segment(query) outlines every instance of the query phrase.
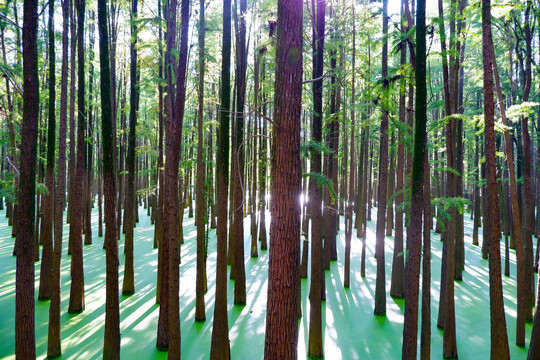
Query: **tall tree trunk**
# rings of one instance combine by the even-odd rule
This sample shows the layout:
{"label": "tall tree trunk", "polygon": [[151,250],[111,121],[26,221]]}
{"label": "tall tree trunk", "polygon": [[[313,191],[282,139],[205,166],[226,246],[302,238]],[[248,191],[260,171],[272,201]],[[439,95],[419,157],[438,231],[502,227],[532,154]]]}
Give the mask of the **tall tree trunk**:
{"label": "tall tree trunk", "polygon": [[408,257],[406,265],[405,311],[402,354],[402,359],[416,359],[417,350],[418,306],[419,279],[422,241],[422,219],[424,176],[424,162],[426,154],[427,133],[426,128],[427,117],[426,110],[427,99],[426,80],[426,47],[425,0],[417,0],[416,45],[416,67],[415,71],[416,93],[414,150],[412,168],[411,191],[410,224],[407,228],[407,249]]}
{"label": "tall tree trunk", "polygon": [[[474,190],[473,210],[474,214],[473,219],[473,238],[472,242],[474,246],[479,244],[478,235],[479,228],[481,224],[480,205],[480,196],[479,173],[479,140],[478,135],[475,135],[475,142],[474,169],[474,177],[475,181]],[[475,124],[475,134],[478,130],[478,121]]]}
{"label": "tall tree trunk", "polygon": [[[86,138],[85,145],[86,150],[85,159],[85,180],[84,211],[84,244],[87,245],[92,244],[92,227],[91,223],[92,199],[92,182],[93,174],[92,165],[93,149],[95,145],[94,141],[93,122],[93,113],[92,109],[93,105],[93,84],[94,68],[93,64],[94,56],[93,47],[89,47],[89,54],[89,106],[87,118],[88,120],[88,126],[85,137]],[[95,19],[95,15],[94,11],[90,11],[89,38],[90,44],[93,44],[95,40],[95,27],[94,23]]]}
{"label": "tall tree trunk", "polygon": [[[351,243],[353,228],[353,202],[355,191],[354,183],[355,177],[355,155],[355,139],[356,135],[355,130],[355,112],[353,108],[351,111],[351,130],[350,134],[351,138],[350,159],[349,167],[350,171],[349,186],[349,195],[346,203],[345,242],[344,278],[344,287],[350,287],[350,261]],[[353,34],[352,47],[352,70],[353,68],[351,87],[351,103],[355,103],[355,84],[356,78],[354,69],[356,64],[356,24],[354,6],[352,9]]]}
{"label": "tall tree trunk", "polygon": [[206,216],[206,197],[203,192],[204,183],[205,179],[204,156],[203,117],[204,113],[204,87],[205,65],[205,5],[204,0],[200,0],[198,32],[199,59],[198,105],[198,122],[197,127],[198,133],[196,188],[196,217],[195,221],[197,230],[197,248],[196,297],[195,320],[202,321],[206,320],[204,297],[206,278],[205,241],[205,223],[204,219]]}
{"label": "tall tree trunk", "polygon": [[70,0],[62,0],[63,31],[62,32],[62,53],[60,107],[58,143],[58,170],[54,209],[54,242],[53,261],[51,275],[51,301],[49,311],[49,319],[48,338],[47,357],[52,358],[61,355],[61,271],[62,249],[63,225],[63,214],[65,199],[66,165],[66,140],[67,118],[67,97],[68,69],[68,48],[69,16]]}
{"label": "tall tree trunk", "polygon": [[[170,274],[169,267],[170,257],[169,252],[170,240],[167,226],[176,225],[177,220],[169,220],[175,224],[166,223],[165,212],[165,208],[166,204],[165,200],[171,190],[170,180],[168,185],[165,184],[168,170],[164,169],[162,194],[163,202],[162,212],[163,220],[163,236],[161,244],[159,245],[158,274],[158,280],[160,287],[159,299],[160,305],[157,334],[156,347],[160,350],[167,350],[169,346],[169,274]],[[167,29],[166,38],[167,48],[165,58],[165,66],[167,86],[166,109],[166,122],[165,124],[167,136],[166,141],[171,141],[171,136],[169,126],[174,116],[174,89],[173,80],[174,76],[173,57],[172,52],[175,48],[176,20],[176,16],[177,0],[167,0],[165,10],[165,16],[167,23]],[[170,146],[166,144],[165,152],[171,151]],[[171,201],[178,202],[169,197],[168,203],[170,207]],[[179,177],[176,171],[175,178]],[[166,193],[166,186],[169,190]],[[177,194],[174,199],[178,198]]]}
{"label": "tall tree trunk", "polygon": [[[309,188],[310,192],[309,196],[311,204],[311,253],[310,313],[308,341],[308,356],[319,358],[323,357],[322,320],[321,298],[322,294],[322,277],[324,276],[322,246],[322,235],[321,190],[314,177],[321,175],[321,153],[313,149],[312,154],[310,170],[313,175],[310,179]],[[313,24],[313,46],[314,50],[313,63],[313,78],[318,80],[313,82],[313,111],[312,140],[320,143],[322,139],[322,103],[324,35],[325,27],[325,0],[312,0],[312,12],[315,16]]]}
{"label": "tall tree trunk", "polygon": [[24,359],[32,359],[36,358],[35,337],[35,328],[34,279],[34,228],[35,206],[35,191],[38,123],[37,118],[39,102],[38,63],[37,38],[38,20],[38,2],[34,0],[24,0],[23,42],[23,116],[21,128],[21,151],[19,201],[19,226],[16,240],[17,244],[15,295],[15,353],[17,358]]}
{"label": "tall tree trunk", "polygon": [[234,183],[235,190],[233,211],[236,242],[234,257],[234,303],[237,305],[245,305],[246,301],[246,287],[244,257],[244,228],[243,223],[244,195],[242,190],[245,183],[244,168],[244,148],[243,144],[244,134],[244,108],[246,89],[247,54],[246,37],[246,24],[247,4],[247,0],[240,0],[240,11],[237,21],[238,26],[236,48],[236,74],[235,78],[236,86],[236,126],[235,130],[236,144],[235,150],[233,153],[233,161],[237,162],[237,177]]}
{"label": "tall tree trunk", "polygon": [[299,266],[300,262],[300,205],[298,201],[301,189],[300,139],[302,91],[302,33],[303,5],[301,0],[280,0],[278,5],[274,115],[275,124],[273,145],[271,194],[274,199],[271,203],[271,216],[270,234],[269,275],[265,345],[265,359],[296,359],[297,355],[299,302],[297,300],[300,284]]}
{"label": "tall tree trunk", "polygon": [[[505,143],[505,151],[509,173],[510,185],[511,205],[513,233],[511,236],[515,241],[516,248],[517,270],[516,278],[517,282],[517,305],[516,328],[516,346],[525,346],[525,324],[526,308],[525,285],[524,253],[523,240],[521,229],[521,216],[519,208],[518,190],[513,158],[512,143],[509,131],[505,129],[504,133]],[[494,44],[490,43],[491,55],[493,66],[493,75],[498,96],[502,122],[506,127],[508,125],[504,103],[504,98],[502,93],[493,45]]]}
{"label": "tall tree trunk", "polygon": [[[404,152],[403,136],[400,131],[398,138],[397,160],[396,199],[396,211],[394,245],[391,279],[390,295],[397,298],[403,298],[405,294],[405,263],[403,253],[403,212],[401,209],[404,198],[403,193],[403,174]],[[400,123],[405,123],[406,107],[405,109],[406,83],[404,77],[400,82],[399,111],[399,119]],[[406,49],[403,43],[400,50],[400,62],[402,67],[406,65]],[[405,21],[404,5],[402,0],[402,6],[401,17],[402,25],[401,32],[405,31],[404,21]]]}
{"label": "tall tree trunk", "polygon": [[[78,114],[77,135],[77,155],[76,172],[74,188],[74,194],[84,194],[84,165],[85,141],[84,137],[85,121],[85,94],[84,51],[84,30],[85,0],[78,0],[77,15],[78,78],[78,89],[77,110]],[[71,280],[70,297],[68,312],[73,313],[79,313],[83,311],[85,306],[82,236],[83,228],[83,200],[81,196],[74,196],[72,216],[70,226],[70,238],[72,238]]]}
{"label": "tall tree trunk", "polygon": [[[266,187],[267,179],[266,181],[267,148],[267,121],[263,119],[262,130],[262,136],[260,144],[260,159],[262,160],[262,164],[260,164],[259,178],[260,192],[259,197],[260,201],[259,206],[260,217],[259,222],[259,240],[261,243],[261,250],[267,250],[266,209]],[[261,72],[262,83],[264,84],[265,74],[265,62],[263,61]],[[263,115],[266,115],[267,106],[263,104]],[[264,53],[260,53],[260,60],[264,60],[263,57]],[[261,97],[262,102],[264,99],[264,92]]]}
{"label": "tall tree trunk", "polygon": [[130,15],[131,23],[130,62],[130,102],[129,125],[128,151],[126,160],[126,164],[128,172],[126,182],[125,208],[124,217],[125,243],[125,266],[122,290],[123,295],[129,295],[135,293],[134,276],[134,228],[135,224],[134,217],[134,212],[137,207],[135,200],[135,168],[136,158],[135,154],[136,138],[137,115],[139,102],[138,75],[137,44],[137,22],[138,0],[132,0],[132,7]]}
{"label": "tall tree trunk", "polygon": [[[250,253],[251,257],[258,257],[258,246],[257,241],[258,237],[257,230],[258,230],[257,221],[258,206],[257,199],[258,194],[257,192],[258,167],[259,163],[257,157],[258,151],[261,151],[258,148],[257,136],[260,135],[260,119],[258,115],[254,113],[252,131],[253,131],[252,140],[252,176],[251,183],[250,206],[250,224],[251,240]],[[254,81],[253,96],[255,109],[258,107],[260,97],[259,93],[260,87],[260,82],[259,78],[260,72],[260,60],[261,54],[255,50],[254,58],[254,75],[253,73]],[[255,47],[257,47],[257,43],[255,43]]]}
{"label": "tall tree trunk", "polygon": [[167,119],[167,126],[165,176],[164,219],[164,236],[168,237],[169,247],[169,335],[168,359],[180,360],[181,346],[179,296],[179,281],[180,245],[177,219],[179,214],[178,203],[178,178],[179,158],[181,150],[182,129],[184,117],[186,94],[186,74],[188,53],[189,5],[189,0],[181,0],[181,25],[180,50],[178,63],[174,117]]}
{"label": "tall tree trunk", "polygon": [[119,265],[117,234],[118,230],[116,221],[115,156],[115,139],[113,131],[113,125],[110,66],[109,53],[109,35],[107,21],[107,0],[98,0],[98,19],[100,62],[100,77],[102,128],[103,162],[103,174],[105,205],[105,230],[106,264],[106,304],[103,358],[113,360],[120,359],[120,328],[118,271]]}
{"label": "tall tree trunk", "polygon": [[43,198],[44,206],[41,233],[41,243],[43,243],[43,250],[40,274],[40,286],[38,298],[41,300],[50,299],[51,293],[52,280],[51,276],[53,257],[53,244],[52,233],[54,206],[54,185],[55,155],[56,131],[56,120],[55,116],[56,110],[56,87],[55,66],[56,58],[55,53],[54,20],[54,0],[49,1],[49,22],[48,26],[49,38],[49,43],[48,47],[49,53],[49,93],[47,143],[47,156],[46,185],[49,191]]}
{"label": "tall tree trunk", "polygon": [[[532,145],[529,130],[529,121],[528,116],[521,116],[522,145],[523,162],[522,175],[523,182],[522,187],[522,216],[524,256],[525,280],[526,307],[525,311],[526,321],[533,321],[532,310],[534,304],[533,244],[532,237],[534,226],[534,213],[532,185],[531,175],[532,175],[531,165],[533,161],[531,150]],[[527,0],[527,5],[525,11],[525,22],[524,27],[526,47],[525,62],[525,79],[522,101],[528,103],[532,84],[532,41],[530,23],[532,7],[532,0]]]}
{"label": "tall tree trunk", "polygon": [[230,351],[227,306],[227,215],[228,211],[227,206],[229,154],[229,121],[230,99],[230,68],[231,46],[231,0],[223,0],[223,25],[221,83],[217,160],[217,204],[218,208],[216,270],[216,290],[210,359],[231,360]]}
{"label": "tall tree trunk", "polygon": [[[163,272],[163,252],[164,248],[163,243],[163,190],[164,182],[163,159],[163,128],[164,122],[163,111],[163,87],[160,83],[158,86],[158,104],[160,112],[159,111],[158,125],[159,129],[158,140],[158,162],[157,160],[158,172],[157,205],[155,209],[155,221],[154,244],[154,248],[158,246],[158,265],[157,274],[156,297],[156,303],[161,303],[161,295]],[[158,32],[159,39],[158,48],[160,53],[159,62],[159,76],[163,81],[163,55],[162,32],[162,27],[160,23]],[[158,0],[158,16],[161,16],[161,8],[162,0]]]}
{"label": "tall tree trunk", "polygon": [[[69,151],[68,172],[69,170],[68,196],[67,222],[71,223],[73,209],[74,195],[73,197],[74,187],[76,182],[75,178],[76,168],[76,124],[75,120],[76,108],[76,100],[77,96],[76,89],[76,67],[77,34],[76,13],[76,8],[73,0],[70,0],[70,33],[71,37],[70,50],[70,62],[71,66],[70,71],[70,83],[69,126]],[[70,234],[68,244],[68,255],[71,254],[73,239],[71,235],[71,224],[70,226]]]}
{"label": "tall tree trunk", "polygon": [[487,198],[490,205],[486,214],[489,230],[489,278],[490,300],[491,346],[491,358],[510,359],[503,299],[503,293],[501,275],[500,236],[499,226],[497,177],[496,168],[496,157],[494,112],[495,108],[493,90],[493,53],[489,50],[492,43],[491,32],[491,7],[490,0],[482,0],[483,63],[484,85],[484,107],[485,129]]}
{"label": "tall tree trunk", "polygon": [[[375,298],[375,306],[374,313],[377,315],[386,315],[386,293],[384,240],[385,242],[385,226],[388,168],[388,109],[385,107],[390,99],[383,99],[382,118],[381,120],[380,135],[379,167],[378,188],[377,215],[375,255],[377,260],[377,268]],[[383,33],[382,68],[381,75],[383,82],[383,92],[384,94],[388,86],[387,80],[388,72],[388,0],[383,0],[383,9],[382,13],[383,21]]]}
{"label": "tall tree trunk", "polygon": [[395,131],[390,129],[390,141],[389,145],[390,153],[388,177],[387,192],[386,226],[385,236],[392,236],[392,230],[394,226],[394,196],[396,171],[395,138]]}

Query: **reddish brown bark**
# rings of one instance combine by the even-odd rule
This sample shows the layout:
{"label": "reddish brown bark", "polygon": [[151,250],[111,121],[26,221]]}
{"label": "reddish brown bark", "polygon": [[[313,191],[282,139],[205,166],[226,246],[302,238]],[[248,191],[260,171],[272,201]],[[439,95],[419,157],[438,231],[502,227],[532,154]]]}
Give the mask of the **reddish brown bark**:
{"label": "reddish brown bark", "polygon": [[15,354],[18,359],[35,359],[36,355],[35,341],[34,276],[34,230],[35,208],[35,189],[38,123],[37,118],[39,101],[38,66],[37,35],[38,23],[38,5],[37,0],[24,0],[23,40],[23,87],[24,91],[23,100],[23,116],[21,128],[21,150],[19,200],[19,226],[16,240],[17,244],[15,295]]}
{"label": "reddish brown bark", "polygon": [[300,120],[302,85],[302,0],[280,0],[278,6],[275,92],[274,109],[274,119],[275,123],[272,153],[271,196],[272,194],[271,211],[268,296],[267,305],[265,349],[265,359],[297,359],[298,323],[297,317],[298,311],[297,293],[300,279],[299,269],[300,255],[300,206],[299,199],[301,192],[300,136]]}

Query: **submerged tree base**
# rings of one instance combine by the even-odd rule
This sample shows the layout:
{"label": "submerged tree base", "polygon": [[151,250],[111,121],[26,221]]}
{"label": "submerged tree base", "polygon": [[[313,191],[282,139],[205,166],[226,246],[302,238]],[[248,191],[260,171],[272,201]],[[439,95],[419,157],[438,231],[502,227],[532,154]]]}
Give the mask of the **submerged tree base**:
{"label": "submerged tree base", "polygon": [[[366,252],[366,278],[360,276],[362,240],[353,236],[351,252],[351,277],[350,288],[344,289],[342,283],[344,243],[343,216],[338,237],[338,260],[326,273],[327,301],[323,302],[322,309],[325,359],[401,359],[404,301],[387,296],[386,317],[373,316],[376,261],[373,256],[375,221],[368,222]],[[167,357],[166,348],[161,351],[156,348],[156,334],[159,306],[155,304],[157,249],[152,250],[154,230],[145,211],[141,206],[139,224],[136,231],[137,241],[135,248],[135,279],[139,290],[133,295],[120,297],[121,358],[163,359]],[[472,245],[472,222],[465,217],[465,248],[466,268],[463,274],[464,281],[455,285],[457,342],[460,359],[488,359],[490,352],[488,265],[486,260],[482,260],[479,248]],[[105,290],[103,239],[97,237],[97,224],[93,224],[94,244],[84,248],[85,275],[85,311],[78,316],[62,316],[62,359],[102,358],[103,345]],[[266,288],[268,252],[261,251],[258,258],[251,258],[249,253],[250,241],[248,234],[245,239],[247,302],[246,306],[233,306],[233,282],[228,282],[228,294],[231,355],[232,359],[259,359],[263,357],[266,308]],[[182,356],[187,359],[209,357],[213,319],[210,315],[205,322],[195,322],[195,232],[194,221],[186,217],[184,223],[185,243],[182,247],[180,310],[182,333]],[[11,256],[13,241],[4,210],[0,210],[0,293],[0,327],[3,340],[0,344],[0,359],[14,359],[14,304],[15,258]],[[437,295],[439,290],[441,243],[438,235],[432,232],[432,326],[435,327],[438,310]],[[298,359],[307,358],[307,337],[309,313],[309,281],[301,279],[303,316],[299,322]],[[215,231],[211,231],[209,240],[207,309],[207,314],[213,314],[215,287]],[[503,277],[508,334],[515,334],[515,320],[507,314],[515,313],[515,277]],[[62,313],[66,313],[68,306],[70,257],[64,252],[62,262]],[[37,358],[45,358],[47,351],[47,326],[36,326]],[[36,324],[46,324],[48,320],[49,302],[36,302]],[[431,338],[433,355],[442,355],[442,332],[434,331]],[[511,340],[509,345],[511,359],[526,359],[527,349],[515,346]],[[392,254],[392,238],[385,237],[386,270],[390,274]],[[515,252],[511,252],[511,273],[515,275]],[[532,325],[526,324],[526,338],[529,339]],[[120,282],[123,276],[123,256],[120,260]],[[119,242],[119,254],[123,253],[124,237]],[[390,289],[390,276],[387,276],[387,289]],[[36,276],[41,267],[37,262]],[[63,227],[66,235],[70,227]],[[266,216],[269,226],[270,214]]]}

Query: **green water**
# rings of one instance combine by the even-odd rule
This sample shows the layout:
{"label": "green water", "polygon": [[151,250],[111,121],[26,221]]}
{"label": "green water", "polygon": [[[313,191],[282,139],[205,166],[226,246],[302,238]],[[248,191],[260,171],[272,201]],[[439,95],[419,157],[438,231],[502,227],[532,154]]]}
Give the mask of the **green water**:
{"label": "green water", "polygon": [[[353,237],[351,256],[351,289],[343,289],[344,234],[341,230],[338,239],[338,261],[332,263],[331,270],[326,272],[327,300],[323,305],[325,359],[401,359],[404,302],[387,296],[387,317],[373,316],[376,262],[374,256],[375,220],[368,224],[368,235],[365,279],[360,276],[361,241]],[[84,260],[86,308],[82,314],[72,315],[67,313],[70,281],[69,276],[70,257],[66,255],[69,226],[64,225],[64,241],[62,261],[62,359],[97,359],[102,357],[105,310],[105,252],[102,248],[103,239],[97,236],[97,209],[93,211],[93,245],[84,245]],[[155,346],[159,308],[155,303],[157,249],[153,249],[153,227],[144,209],[139,208],[140,221],[135,230],[135,294],[128,297],[120,296],[121,336],[121,358],[126,359],[166,359],[167,353],[157,351]],[[458,354],[460,359],[488,359],[490,342],[488,277],[488,261],[481,259],[481,248],[471,244],[472,226],[466,214],[465,237],[466,264],[462,282],[455,285]],[[262,359],[264,344],[268,251],[259,251],[259,258],[249,258],[250,240],[246,230],[245,252],[247,306],[233,306],[233,281],[229,281],[229,327],[232,359]],[[207,322],[195,323],[195,274],[196,232],[193,218],[185,218],[184,223],[185,244],[181,247],[182,257],[180,287],[182,354],[183,359],[209,359],[214,299],[216,230],[210,232],[208,267],[208,292],[205,297]],[[14,241],[4,211],[0,211],[0,359],[14,359],[15,259],[12,255]],[[440,261],[442,245],[437,234],[432,233],[432,359],[442,359],[442,333],[436,326],[440,281]],[[511,250],[511,277],[503,277],[504,297],[511,355],[512,359],[526,359],[526,350],[515,346],[516,299],[515,264],[515,253]],[[38,359],[46,359],[49,302],[36,301],[36,343]],[[306,359],[309,303],[307,296],[309,288],[308,280],[302,279],[302,317],[300,322],[298,351],[299,359]],[[386,291],[389,293],[392,255],[392,238],[386,237]],[[123,276],[123,236],[120,242],[120,290]],[[39,281],[40,262],[36,266],[36,300]],[[527,324],[527,345],[529,340],[532,324]]]}

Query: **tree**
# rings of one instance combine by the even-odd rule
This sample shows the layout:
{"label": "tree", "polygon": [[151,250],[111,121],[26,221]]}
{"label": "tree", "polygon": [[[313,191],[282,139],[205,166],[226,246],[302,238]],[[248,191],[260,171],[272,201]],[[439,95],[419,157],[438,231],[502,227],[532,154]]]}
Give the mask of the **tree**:
{"label": "tree", "polygon": [[217,199],[218,212],[217,229],[216,290],[210,359],[230,359],[230,349],[228,329],[227,296],[227,207],[229,152],[229,121],[230,99],[230,67],[231,45],[231,0],[223,0],[223,24],[221,82],[217,159],[217,186],[218,190]]}
{"label": "tree", "polygon": [[54,216],[54,238],[53,261],[51,273],[51,301],[49,311],[49,318],[48,341],[47,356],[51,358],[61,355],[61,323],[60,319],[61,313],[61,270],[63,226],[63,214],[65,199],[66,163],[66,139],[67,117],[68,51],[68,42],[70,4],[69,0],[62,0],[62,15],[63,19],[61,81],[58,152],[58,172],[56,189],[55,193]]}
{"label": "tree", "polygon": [[276,54],[276,70],[274,112],[274,136],[273,145],[271,195],[273,200],[271,204],[270,246],[269,261],[269,276],[266,320],[265,359],[296,359],[297,355],[299,303],[297,299],[299,289],[300,239],[300,208],[299,197],[301,193],[300,132],[300,118],[302,98],[302,31],[303,5],[301,0],[280,0],[278,6]]}
{"label": "tree", "polygon": [[[396,199],[395,234],[394,239],[394,248],[392,266],[390,295],[399,298],[403,298],[405,293],[405,265],[403,253],[403,211],[400,209],[404,199],[403,192],[403,186],[404,140],[401,131],[398,138],[397,163],[396,190],[397,194]],[[406,110],[405,106],[406,86],[405,80],[403,77],[400,81],[399,110],[399,122],[405,123],[405,115]],[[406,45],[402,42],[400,52],[400,64],[403,68],[406,64]],[[402,0],[401,19],[401,30],[403,33],[406,31],[404,6],[403,2],[408,0]]]}
{"label": "tree", "polygon": [[402,354],[402,359],[415,359],[417,352],[418,304],[419,281],[422,239],[422,217],[424,177],[424,160],[426,151],[427,135],[426,128],[427,116],[426,112],[427,102],[426,77],[426,39],[425,0],[417,0],[416,42],[416,67],[415,72],[416,92],[414,149],[412,169],[411,192],[410,224],[407,228],[407,261],[406,266],[405,309]]}
{"label": "tree", "polygon": [[38,67],[37,35],[38,23],[38,0],[24,0],[23,38],[23,116],[21,130],[21,150],[19,196],[19,210],[17,239],[16,281],[15,285],[16,289],[15,301],[16,305],[15,318],[16,335],[15,340],[15,353],[17,358],[24,359],[34,359],[36,355],[35,341],[34,276],[34,230],[35,208],[35,191],[36,169],[39,98]]}
{"label": "tree", "polygon": [[198,119],[197,128],[198,134],[197,160],[196,201],[196,215],[197,239],[197,263],[196,286],[196,308],[195,317],[196,321],[203,321],[206,319],[204,298],[206,279],[205,240],[205,228],[204,219],[206,215],[206,198],[203,192],[205,167],[203,160],[204,145],[203,128],[204,96],[205,53],[205,7],[204,0],[200,0],[198,32],[199,38],[199,72],[198,95]]}
{"label": "tree", "polygon": [[43,245],[43,250],[40,277],[40,286],[38,298],[42,300],[50,299],[51,295],[51,276],[53,257],[53,252],[52,231],[54,211],[54,181],[55,159],[56,127],[56,120],[55,116],[56,108],[55,104],[56,98],[55,69],[56,57],[55,59],[54,14],[54,0],[49,1],[49,22],[48,26],[49,38],[49,93],[48,116],[47,145],[47,156],[46,185],[49,193],[44,196],[43,201],[43,217],[41,230],[40,234]]}
{"label": "tree", "polygon": [[137,117],[139,99],[138,80],[137,48],[137,14],[138,0],[132,0],[131,19],[130,65],[130,102],[129,125],[128,150],[126,162],[128,172],[126,184],[125,207],[124,218],[125,240],[125,266],[122,290],[123,295],[129,295],[135,293],[134,276],[134,261],[133,256],[134,248],[134,217],[136,209],[135,196],[135,174],[136,158],[135,153]]}
{"label": "tree", "polygon": [[116,204],[115,154],[114,150],[115,144],[113,133],[111,87],[109,48],[109,34],[107,20],[107,0],[98,0],[98,20],[100,63],[101,108],[102,124],[103,168],[103,173],[105,205],[105,230],[106,264],[106,302],[105,325],[103,355],[103,359],[120,359],[120,324],[118,270],[119,266],[117,237]]}
{"label": "tree", "polygon": [[[166,196],[171,196],[167,191],[172,191],[170,181],[177,181],[169,178],[169,185],[165,184],[168,170],[171,174],[173,170],[164,169],[162,197],[163,197],[163,207],[161,208],[163,219],[163,232],[160,246],[159,244],[158,275],[158,286],[160,286],[160,291],[159,295],[160,303],[156,345],[159,350],[166,350],[169,346],[169,276],[170,272],[169,267],[169,246],[170,241],[168,233],[168,226],[176,225],[176,220],[170,225],[166,216],[165,202]],[[167,141],[170,141],[172,135],[169,131],[169,127],[174,115],[174,95],[172,53],[175,47],[176,16],[177,0],[168,0],[165,11],[165,16],[167,23],[167,50],[165,58],[166,79],[167,83],[166,125]],[[178,177],[178,170],[174,175],[175,179]],[[173,198],[178,200],[178,195]],[[167,216],[171,215],[167,211]],[[171,151],[169,143],[169,151]],[[165,151],[167,155],[167,147]]]}
{"label": "tree", "polygon": [[[163,110],[163,86],[161,81],[158,85],[158,105],[159,109],[158,122],[158,154],[157,169],[158,173],[157,196],[156,206],[153,208],[155,220],[154,237],[154,247],[158,247],[158,264],[156,294],[156,303],[160,304],[161,298],[161,294],[163,251],[164,247],[162,246],[163,240],[163,188],[164,184],[163,163],[163,125],[164,121]],[[158,74],[159,78],[163,80],[163,52],[162,29],[161,23],[158,27],[158,47],[159,55]],[[158,0],[158,16],[161,17],[162,7],[162,0]]]}
{"label": "tree", "polygon": [[[512,237],[514,239],[516,247],[516,265],[517,299],[516,332],[516,345],[521,346],[525,346],[525,318],[526,308],[525,285],[524,252],[523,240],[521,228],[521,217],[519,207],[518,191],[512,146],[512,141],[507,127],[504,131],[505,151],[509,175],[513,234]],[[499,101],[499,107],[503,124],[508,127],[504,99],[500,83],[496,57],[493,46],[491,45],[493,68],[493,75],[496,89]]]}
{"label": "tree", "polygon": [[[345,253],[344,276],[344,287],[350,287],[350,258],[353,222],[353,201],[355,190],[354,184],[355,174],[355,139],[356,135],[355,130],[356,126],[355,117],[355,110],[352,108],[351,115],[351,145],[350,154],[349,195],[346,207],[345,242]],[[353,71],[351,89],[351,100],[354,104],[355,98],[355,84],[356,78],[355,74],[356,62],[356,21],[354,7],[352,9],[353,32],[352,55],[352,67]]]}
{"label": "tree", "polygon": [[[313,149],[311,155],[311,172],[309,188],[309,193],[311,217],[311,274],[310,297],[310,310],[308,344],[308,356],[321,359],[324,355],[322,333],[322,285],[324,273],[323,264],[322,233],[321,190],[315,178],[321,175],[321,154],[318,149]],[[324,36],[325,26],[325,0],[317,0],[315,10],[315,3],[311,3],[315,16],[313,24],[313,80],[313,105],[312,138],[313,142],[322,143],[322,113],[323,105],[322,101]]]}
{"label": "tree", "polygon": [[234,303],[238,305],[245,305],[246,301],[246,287],[244,257],[244,235],[243,216],[244,202],[243,185],[245,177],[244,174],[244,120],[244,110],[246,91],[247,54],[246,37],[246,24],[247,4],[247,0],[240,0],[240,11],[238,15],[235,12],[235,16],[237,27],[236,36],[236,69],[235,84],[236,94],[235,139],[236,141],[233,154],[233,161],[237,163],[234,171],[236,171],[236,181],[233,182],[234,189],[234,194],[232,202],[233,206],[233,222],[235,236],[234,257],[234,262],[230,272],[234,272]]}
{"label": "tree", "polygon": [[173,118],[167,117],[167,124],[165,175],[164,220],[164,236],[168,237],[169,253],[169,336],[168,359],[180,359],[181,350],[179,308],[179,282],[180,246],[177,218],[178,220],[178,180],[179,158],[181,147],[182,129],[184,117],[186,94],[186,75],[188,51],[189,7],[189,0],[181,0],[181,24],[180,49],[177,72],[176,95],[174,113]]}
{"label": "tree", "polygon": [[510,359],[504,309],[501,273],[500,242],[498,194],[498,189],[496,167],[495,124],[494,114],[495,108],[493,87],[492,52],[490,47],[492,43],[491,34],[491,0],[482,0],[482,38],[484,101],[485,136],[486,156],[486,170],[487,200],[490,205],[487,210],[487,222],[489,229],[489,274],[491,341],[491,358]]}
{"label": "tree", "polygon": [[82,237],[83,227],[83,206],[82,197],[75,194],[83,194],[84,182],[84,164],[85,142],[84,132],[85,124],[85,93],[84,46],[84,34],[85,0],[78,0],[77,15],[78,77],[78,88],[77,111],[78,115],[77,128],[77,153],[76,172],[74,188],[73,209],[70,227],[70,240],[72,244],[71,274],[72,278],[71,282],[69,306],[68,311],[71,313],[79,313],[83,311],[85,307]]}
{"label": "tree", "polygon": [[378,186],[376,241],[376,247],[375,254],[377,261],[377,268],[375,298],[375,306],[374,313],[377,315],[386,315],[386,291],[385,268],[385,256],[384,249],[385,233],[388,168],[388,113],[386,97],[387,97],[388,79],[388,0],[383,0],[383,9],[382,13],[383,21],[383,39],[382,62],[382,70],[381,75],[383,83],[383,103],[381,124],[380,131],[379,173]]}

